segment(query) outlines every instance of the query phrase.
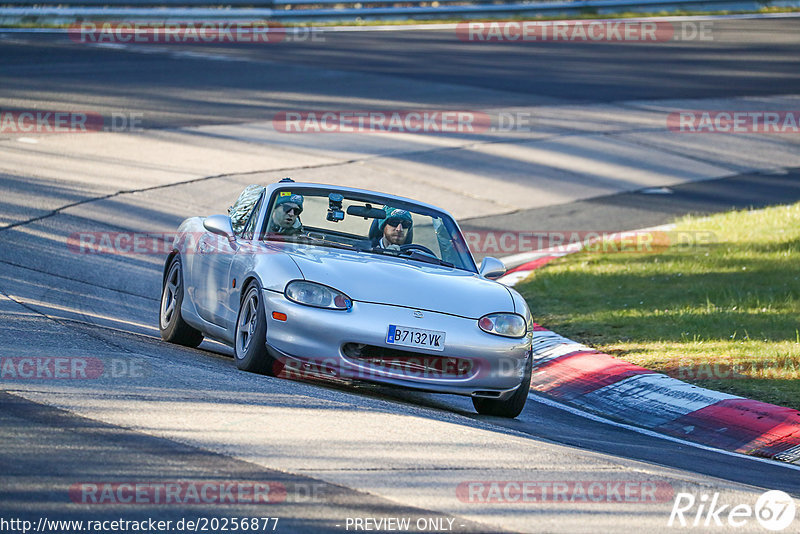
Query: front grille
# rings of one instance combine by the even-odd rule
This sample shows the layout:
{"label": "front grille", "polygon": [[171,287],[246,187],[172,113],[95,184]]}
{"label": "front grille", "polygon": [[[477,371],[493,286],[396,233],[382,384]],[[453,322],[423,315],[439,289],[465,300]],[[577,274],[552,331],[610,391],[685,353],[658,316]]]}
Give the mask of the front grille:
{"label": "front grille", "polygon": [[472,376],[477,370],[472,359],[441,356],[377,346],[353,343],[347,343],[342,348],[346,357],[354,362],[371,365],[371,367],[410,377],[422,378],[453,379],[466,378]]}

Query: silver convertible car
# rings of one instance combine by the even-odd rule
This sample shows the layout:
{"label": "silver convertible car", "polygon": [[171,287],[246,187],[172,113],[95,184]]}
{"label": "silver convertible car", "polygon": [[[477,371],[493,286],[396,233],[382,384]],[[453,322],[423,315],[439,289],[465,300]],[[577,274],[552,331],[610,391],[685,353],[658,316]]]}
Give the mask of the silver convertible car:
{"label": "silver convertible car", "polygon": [[182,224],[165,264],[159,322],[163,340],[194,347],[207,337],[232,345],[238,369],[288,378],[343,378],[471,397],[478,413],[515,418],[523,408],[530,388],[533,322],[528,306],[517,292],[493,280],[506,271],[496,258],[485,258],[478,269],[455,220],[442,209],[405,198],[357,189],[283,180],[267,187],[256,186],[254,201],[245,214],[187,218]]}

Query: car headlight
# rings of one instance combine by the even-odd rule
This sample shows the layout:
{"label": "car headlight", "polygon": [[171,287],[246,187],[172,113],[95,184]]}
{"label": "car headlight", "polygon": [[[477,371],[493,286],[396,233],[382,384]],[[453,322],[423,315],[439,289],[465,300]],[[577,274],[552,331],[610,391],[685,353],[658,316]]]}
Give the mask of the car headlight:
{"label": "car headlight", "polygon": [[342,310],[349,310],[352,306],[352,300],[346,295],[334,289],[324,285],[307,281],[298,280],[290,282],[286,287],[285,294],[286,298],[296,303],[315,307]]}
{"label": "car headlight", "polygon": [[494,313],[483,316],[479,319],[478,324],[481,329],[488,333],[508,337],[519,338],[524,336],[527,332],[527,327],[524,318],[520,315],[513,313]]}

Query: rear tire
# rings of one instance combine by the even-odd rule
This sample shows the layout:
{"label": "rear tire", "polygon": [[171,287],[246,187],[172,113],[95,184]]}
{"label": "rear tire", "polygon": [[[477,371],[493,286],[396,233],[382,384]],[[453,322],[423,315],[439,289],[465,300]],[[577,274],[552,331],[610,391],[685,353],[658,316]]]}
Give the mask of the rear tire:
{"label": "rear tire", "polygon": [[472,399],[474,407],[479,414],[511,418],[517,417],[522,411],[525,405],[530,388],[532,369],[532,355],[529,354],[523,379],[518,389],[514,392],[512,396],[505,400],[492,399],[473,397]]}
{"label": "rear tire", "polygon": [[163,340],[185,346],[195,348],[203,341],[203,334],[198,330],[190,326],[182,319],[181,310],[183,299],[183,278],[180,257],[176,255],[171,261],[163,284],[159,316],[160,333]]}
{"label": "rear tire", "polygon": [[275,376],[280,372],[280,363],[268,353],[266,346],[266,315],[262,292],[257,282],[253,282],[247,288],[238,313],[234,339],[235,361],[238,369],[250,372]]}

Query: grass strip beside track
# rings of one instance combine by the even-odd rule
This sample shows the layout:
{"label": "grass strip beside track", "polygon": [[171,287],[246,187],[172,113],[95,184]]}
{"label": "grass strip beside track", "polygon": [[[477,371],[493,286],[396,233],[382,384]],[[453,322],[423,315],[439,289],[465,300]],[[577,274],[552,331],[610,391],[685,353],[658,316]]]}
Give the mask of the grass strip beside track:
{"label": "grass strip beside track", "polygon": [[529,303],[536,321],[560,334],[627,361],[703,387],[800,410],[800,203],[754,211],[738,211],[706,217],[688,217],[677,220],[675,230],[656,235],[653,248],[638,247],[635,252],[603,252],[601,247],[560,258],[516,286]]}

